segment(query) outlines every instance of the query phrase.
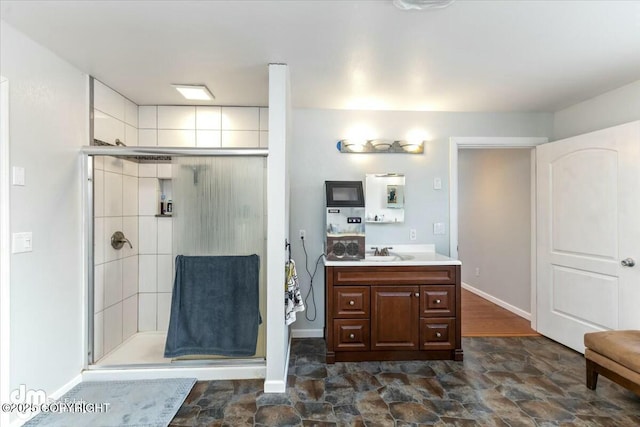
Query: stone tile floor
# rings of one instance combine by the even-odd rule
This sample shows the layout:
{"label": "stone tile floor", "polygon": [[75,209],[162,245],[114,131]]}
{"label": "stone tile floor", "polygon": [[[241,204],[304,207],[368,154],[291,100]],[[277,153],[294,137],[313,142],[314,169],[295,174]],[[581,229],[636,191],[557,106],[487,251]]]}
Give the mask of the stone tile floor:
{"label": "stone tile floor", "polygon": [[170,426],[367,426],[579,426],[640,426],[640,397],[600,376],[596,392],[584,386],[585,364],[582,355],[543,337],[518,338],[463,338],[464,362],[442,361],[426,361],[339,363],[330,366],[324,363],[325,344],[323,339],[299,339],[293,341],[287,392],[280,394],[263,394],[261,380],[245,380],[198,382],[173,420]]}

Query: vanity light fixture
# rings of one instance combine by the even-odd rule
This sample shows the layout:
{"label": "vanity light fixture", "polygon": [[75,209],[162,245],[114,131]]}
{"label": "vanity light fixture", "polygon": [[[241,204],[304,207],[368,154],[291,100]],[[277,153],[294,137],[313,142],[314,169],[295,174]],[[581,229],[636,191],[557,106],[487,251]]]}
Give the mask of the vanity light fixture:
{"label": "vanity light fixture", "polygon": [[345,139],[339,141],[337,144],[337,149],[342,153],[395,153],[418,154],[422,154],[424,151],[424,141],[417,142],[415,141],[378,139],[363,141],[358,141]]}
{"label": "vanity light fixture", "polygon": [[182,96],[188,100],[206,101],[210,101],[216,98],[213,95],[205,85],[198,85],[176,84],[171,85],[183,95]]}

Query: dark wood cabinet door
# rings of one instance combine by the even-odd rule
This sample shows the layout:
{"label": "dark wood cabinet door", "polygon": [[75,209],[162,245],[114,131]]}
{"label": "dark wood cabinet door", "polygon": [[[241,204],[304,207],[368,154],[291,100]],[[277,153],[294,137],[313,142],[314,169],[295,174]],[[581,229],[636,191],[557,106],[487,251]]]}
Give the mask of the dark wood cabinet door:
{"label": "dark wood cabinet door", "polygon": [[419,350],[419,309],[420,295],[418,286],[371,286],[371,350]]}

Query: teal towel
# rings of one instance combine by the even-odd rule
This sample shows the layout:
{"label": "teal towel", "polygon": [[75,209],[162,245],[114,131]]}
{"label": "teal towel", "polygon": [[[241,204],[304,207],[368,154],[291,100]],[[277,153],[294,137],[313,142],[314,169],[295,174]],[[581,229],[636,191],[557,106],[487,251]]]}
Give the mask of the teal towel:
{"label": "teal towel", "polygon": [[203,354],[219,355],[235,357],[244,356],[251,356],[255,355],[258,330],[261,319],[259,311],[259,274],[260,260],[257,254],[246,256],[177,256],[175,264],[175,278],[173,290],[170,320],[164,356],[168,358],[186,355]]}

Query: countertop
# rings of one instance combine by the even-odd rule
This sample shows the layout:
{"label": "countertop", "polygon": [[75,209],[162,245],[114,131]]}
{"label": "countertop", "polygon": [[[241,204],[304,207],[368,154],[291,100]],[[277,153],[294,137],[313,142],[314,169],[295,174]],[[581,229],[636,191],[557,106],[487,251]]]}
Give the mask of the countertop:
{"label": "countertop", "polygon": [[[344,261],[330,261],[323,257],[324,266],[358,266],[362,267],[377,266],[419,266],[442,265],[461,265],[461,261],[435,252],[435,245],[385,245],[394,249],[389,250],[390,255],[396,255],[400,257],[406,257],[411,259],[399,260],[374,260],[372,249],[373,246],[368,245],[367,258],[362,260]],[[384,245],[373,245],[380,248],[385,247]]]}

